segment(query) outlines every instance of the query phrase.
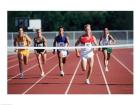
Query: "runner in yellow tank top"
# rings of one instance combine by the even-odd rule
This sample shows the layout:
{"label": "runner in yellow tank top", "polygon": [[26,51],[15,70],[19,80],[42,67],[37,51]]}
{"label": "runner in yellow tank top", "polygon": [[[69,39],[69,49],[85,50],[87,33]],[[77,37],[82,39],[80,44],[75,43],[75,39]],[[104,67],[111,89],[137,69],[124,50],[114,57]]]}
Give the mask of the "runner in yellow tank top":
{"label": "runner in yellow tank top", "polygon": [[[27,47],[31,44],[31,40],[28,35],[27,35],[24,33],[23,28],[19,28],[19,34],[15,37],[14,42],[14,46],[23,47]],[[16,51],[18,56],[19,66],[20,74],[20,78],[23,78],[23,61],[24,63],[25,64],[27,65],[28,64],[29,50],[27,49],[17,49]]]}

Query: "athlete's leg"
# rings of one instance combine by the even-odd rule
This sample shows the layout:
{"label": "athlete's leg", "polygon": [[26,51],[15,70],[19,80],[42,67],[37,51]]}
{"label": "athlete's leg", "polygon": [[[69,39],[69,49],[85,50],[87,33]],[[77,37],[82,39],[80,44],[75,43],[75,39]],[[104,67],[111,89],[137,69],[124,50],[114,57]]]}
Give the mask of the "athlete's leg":
{"label": "athlete's leg", "polygon": [[24,64],[27,65],[29,60],[29,50],[25,50],[24,52],[23,50],[23,56]]}
{"label": "athlete's leg", "polygon": [[42,60],[43,64],[46,64],[46,60],[47,54],[45,53],[40,55],[42,56]]}
{"label": "athlete's leg", "polygon": [[87,76],[87,79],[89,79],[93,70],[93,68],[94,58],[92,57],[88,59],[89,68]]}
{"label": "athlete's leg", "polygon": [[105,71],[108,71],[108,67],[107,69],[108,63],[108,58],[107,60],[108,57],[107,50],[105,50],[103,51],[104,57],[104,59]]}
{"label": "athlete's leg", "polygon": [[112,53],[107,53],[107,59],[109,62],[110,58],[110,54]]}
{"label": "athlete's leg", "polygon": [[23,56],[24,64],[27,65],[29,61],[29,55],[25,55],[27,56]]}
{"label": "athlete's leg", "polygon": [[58,52],[59,65],[60,71],[60,76],[64,76],[63,67],[63,60],[62,56],[60,52]]}
{"label": "athlete's leg", "polygon": [[23,55],[19,54],[18,55],[18,59],[19,65],[20,77],[21,78],[23,78]]}
{"label": "athlete's leg", "polygon": [[65,64],[66,62],[66,57],[63,57],[62,59],[62,63]]}
{"label": "athlete's leg", "polygon": [[107,50],[105,50],[103,51],[104,57],[104,65],[107,66],[108,65],[108,61],[107,57],[108,59]]}
{"label": "athlete's leg", "polygon": [[36,53],[37,59],[41,73],[41,76],[44,76],[44,72],[42,64],[41,54],[37,54]]}
{"label": "athlete's leg", "polygon": [[82,58],[81,62],[81,66],[83,71],[86,71],[87,63],[87,59],[86,58]]}

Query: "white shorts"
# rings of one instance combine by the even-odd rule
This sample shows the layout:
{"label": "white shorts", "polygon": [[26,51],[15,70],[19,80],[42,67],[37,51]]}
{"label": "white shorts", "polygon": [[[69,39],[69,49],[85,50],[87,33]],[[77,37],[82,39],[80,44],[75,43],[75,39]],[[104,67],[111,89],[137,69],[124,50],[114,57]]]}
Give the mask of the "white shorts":
{"label": "white shorts", "polygon": [[81,59],[84,60],[86,60],[90,58],[93,58],[94,52],[93,54],[93,50],[89,51],[91,52],[82,52],[81,50],[81,54],[79,55],[81,55]]}
{"label": "white shorts", "polygon": [[66,50],[62,50],[60,51],[61,57],[67,57],[68,54]]}

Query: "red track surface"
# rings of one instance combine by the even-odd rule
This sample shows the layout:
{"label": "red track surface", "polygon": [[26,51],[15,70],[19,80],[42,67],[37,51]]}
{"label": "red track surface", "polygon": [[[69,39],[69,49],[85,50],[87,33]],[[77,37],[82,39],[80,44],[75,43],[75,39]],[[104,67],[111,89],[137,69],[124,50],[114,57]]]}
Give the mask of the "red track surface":
{"label": "red track surface", "polygon": [[105,72],[104,70],[103,63],[103,57],[102,52],[96,52],[94,56],[95,61],[94,64],[94,69],[91,78],[91,83],[93,84],[88,85],[83,82],[85,82],[86,74],[87,70],[85,72],[81,70],[80,59],[75,56],[75,53],[70,53],[64,68],[65,75],[64,77],[60,77],[59,75],[59,71],[58,62],[57,56],[50,53],[48,53],[47,58],[47,64],[43,66],[46,74],[45,77],[41,78],[39,68],[37,62],[36,56],[33,54],[31,54],[29,59],[29,63],[28,65],[24,67],[24,79],[19,79],[18,75],[19,73],[18,67],[18,63],[16,55],[9,55],[8,58],[8,94],[132,94],[133,92],[133,49],[114,49],[108,66],[109,72]]}

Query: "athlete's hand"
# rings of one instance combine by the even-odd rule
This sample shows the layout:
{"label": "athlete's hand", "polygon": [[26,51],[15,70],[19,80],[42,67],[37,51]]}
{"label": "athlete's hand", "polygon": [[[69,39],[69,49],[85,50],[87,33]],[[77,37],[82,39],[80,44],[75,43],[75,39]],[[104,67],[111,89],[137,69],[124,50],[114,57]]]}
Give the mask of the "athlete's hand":
{"label": "athlete's hand", "polygon": [[79,57],[80,57],[80,56],[79,52],[76,52],[76,56]]}
{"label": "athlete's hand", "polygon": [[54,49],[52,53],[55,54],[55,50]]}
{"label": "athlete's hand", "polygon": [[41,52],[42,55],[46,53],[46,50],[43,50],[45,51]]}
{"label": "athlete's hand", "polygon": [[98,48],[98,51],[102,51],[102,48]]}
{"label": "athlete's hand", "polygon": [[34,50],[34,54],[37,54],[36,50]]}
{"label": "athlete's hand", "polygon": [[14,52],[17,52],[19,50],[15,49]]}

